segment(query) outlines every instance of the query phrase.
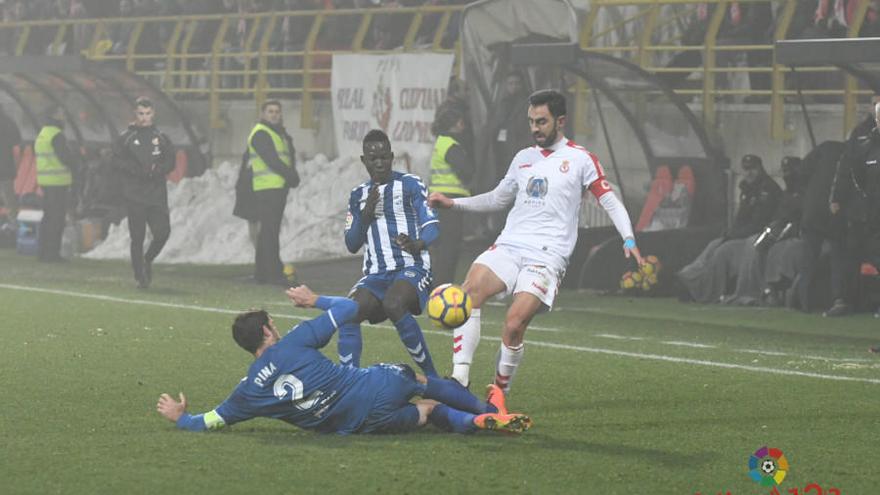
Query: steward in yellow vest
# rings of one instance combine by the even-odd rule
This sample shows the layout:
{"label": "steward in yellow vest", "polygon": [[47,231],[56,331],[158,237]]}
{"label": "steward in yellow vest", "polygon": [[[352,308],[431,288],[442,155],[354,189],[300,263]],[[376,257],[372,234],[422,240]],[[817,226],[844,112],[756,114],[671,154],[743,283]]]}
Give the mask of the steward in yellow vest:
{"label": "steward in yellow vest", "polygon": [[63,131],[64,112],[60,107],[53,107],[46,113],[46,123],[39,132],[34,144],[34,150],[36,157],[37,181],[43,193],[43,215],[39,231],[39,243],[38,260],[46,262],[64,261],[60,254],[62,238],[70,199],[70,191],[78,158],[68,147]]}
{"label": "steward in yellow vest", "polygon": [[276,100],[270,100],[263,104],[261,111],[261,120],[254,127],[248,137],[247,143],[249,159],[253,175],[252,182],[256,216],[259,226],[256,245],[254,278],[259,283],[285,285],[290,284],[283,272],[283,265],[280,258],[280,231],[285,209],[288,189],[297,187],[300,181],[295,166],[295,150],[291,138],[283,127],[281,103]]}
{"label": "steward in yellow vest", "polygon": [[[456,105],[444,104],[438,109],[431,131],[437,137],[431,159],[431,178],[429,188],[430,193],[438,192],[452,198],[470,196],[470,191],[466,185],[474,174],[473,164],[465,148],[457,137],[465,130],[464,114]],[[434,286],[453,282],[458,261],[463,233],[463,212],[452,210],[437,210],[440,227],[440,236],[429,248],[432,263],[433,281]]]}

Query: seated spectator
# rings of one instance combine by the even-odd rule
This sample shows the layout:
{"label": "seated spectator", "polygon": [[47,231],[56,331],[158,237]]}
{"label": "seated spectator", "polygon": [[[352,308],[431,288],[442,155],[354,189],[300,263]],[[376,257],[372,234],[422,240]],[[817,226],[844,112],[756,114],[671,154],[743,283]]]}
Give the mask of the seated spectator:
{"label": "seated spectator", "polygon": [[752,306],[762,304],[773,306],[780,305],[784,298],[785,290],[790,287],[797,274],[797,270],[802,264],[805,248],[798,234],[803,208],[803,195],[806,185],[801,159],[797,157],[787,156],[781,162],[785,190],[772,222],[762,231],[747,238],[744,244],[736,284],[736,289],[730,297],[725,297],[723,303]]}
{"label": "seated spectator", "polygon": [[771,222],[781,197],[781,189],[765,171],[761,160],[757,155],[748,154],[743,157],[741,163],[745,178],[739,183],[740,193],[739,208],[732,226],[720,237],[710,242],[694,262],[686,266],[675,275],[682,287],[681,299],[699,302],[718,302],[727,291],[728,284],[734,279],[739,267],[742,249],[747,237],[757,233]]}

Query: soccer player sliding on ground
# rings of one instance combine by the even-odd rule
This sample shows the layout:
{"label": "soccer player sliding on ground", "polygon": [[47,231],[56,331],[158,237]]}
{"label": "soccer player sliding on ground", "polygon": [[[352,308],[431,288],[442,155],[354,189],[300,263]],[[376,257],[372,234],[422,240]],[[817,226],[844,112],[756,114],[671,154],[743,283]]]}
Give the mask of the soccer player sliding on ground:
{"label": "soccer player sliding on ground", "polygon": [[513,296],[503,327],[502,341],[496,362],[495,384],[508,394],[512,379],[523,357],[525,330],[536,312],[550,310],[577,239],[579,210],[588,190],[592,193],[609,215],[622,238],[624,256],[633,256],[640,265],[644,262],[635,241],[629,216],[624,206],[612,191],[597,157],[561,134],[566,120],[566,101],[562,94],[553,90],[541,90],[529,96],[528,120],[536,145],[522,150],[514,157],[505,176],[493,191],[471,197],[451,199],[440,193],[431,193],[429,203],[435,207],[480,212],[500,211],[512,205],[504,228],[494,244],[474,261],[462,286],[472,299],[473,309],[470,319],[453,333],[453,377],[466,387],[469,383],[470,365],[480,339],[480,308],[487,298],[503,292]]}
{"label": "soccer player sliding on ground", "polygon": [[[288,298],[299,307],[317,307],[326,311],[321,316],[298,324],[284,337],[280,336],[271,317],[263,310],[246,311],[236,318],[232,328],[234,340],[243,348],[254,355],[255,359],[247,374],[224,402],[209,412],[192,415],[187,412],[187,398],[180,392],[179,401],[166,394],[159,396],[156,411],[182,429],[193,431],[213,430],[257,417],[276,418],[305,429],[342,434],[403,432],[412,430],[429,422],[443,429],[458,433],[470,433],[480,430],[495,430],[520,434],[532,425],[527,415],[506,412],[503,392],[491,386],[485,403],[455,381],[416,375],[408,365],[380,364],[364,369],[335,364],[320,352],[339,326],[351,320],[358,311],[358,303],[345,298],[318,296],[304,285],[287,291]],[[415,395],[423,398],[413,403],[409,402]]]}

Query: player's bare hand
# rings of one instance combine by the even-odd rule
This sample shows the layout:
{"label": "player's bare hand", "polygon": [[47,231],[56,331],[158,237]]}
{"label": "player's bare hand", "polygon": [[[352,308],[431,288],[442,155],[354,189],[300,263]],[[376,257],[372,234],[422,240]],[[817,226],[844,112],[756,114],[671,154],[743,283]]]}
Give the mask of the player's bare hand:
{"label": "player's bare hand", "polygon": [[830,210],[831,213],[835,215],[840,211],[840,204],[836,202],[831,202],[829,206]]}
{"label": "player's bare hand", "polygon": [[448,209],[453,207],[454,201],[442,193],[436,192],[432,192],[428,197],[428,201],[430,206],[435,208],[439,208]]}
{"label": "player's bare hand", "polygon": [[419,254],[425,247],[424,241],[411,239],[407,234],[401,233],[396,237],[395,242],[404,250],[408,252],[413,255]]}
{"label": "player's bare hand", "polygon": [[374,221],[376,216],[375,213],[379,199],[378,185],[373,185],[369,191],[361,214],[363,223],[367,226]]}
{"label": "player's bare hand", "polygon": [[634,247],[630,248],[624,247],[624,253],[626,258],[634,257],[639,267],[644,266],[645,262],[642,256],[638,247]]}
{"label": "player's bare hand", "polygon": [[183,415],[187,407],[187,401],[185,396],[183,393],[179,393],[179,402],[166,393],[162,393],[159,398],[157,405],[157,412],[170,421],[175,422]]}
{"label": "player's bare hand", "polygon": [[314,307],[318,297],[311,289],[304,285],[293,288],[286,289],[286,296],[298,307],[308,307],[306,308]]}

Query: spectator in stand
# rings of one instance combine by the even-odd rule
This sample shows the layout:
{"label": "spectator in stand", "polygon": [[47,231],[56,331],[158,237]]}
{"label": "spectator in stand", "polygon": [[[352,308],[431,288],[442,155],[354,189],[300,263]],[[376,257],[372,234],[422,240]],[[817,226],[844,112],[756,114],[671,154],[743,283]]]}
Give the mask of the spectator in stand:
{"label": "spectator in stand", "polygon": [[699,302],[718,302],[727,291],[728,284],[733,280],[740,264],[740,255],[746,238],[757,233],[770,223],[777,208],[782,194],[781,189],[765,171],[760,157],[750,154],[743,156],[741,163],[745,178],[739,183],[740,193],[739,207],[732,226],[720,237],[710,242],[696,260],[675,274],[682,287],[681,299]]}
{"label": "spectator in stand", "polygon": [[[270,43],[273,51],[284,52],[301,52],[305,47],[305,43],[313,21],[313,17],[301,16],[284,16],[278,21]],[[275,69],[292,70],[302,69],[303,55],[286,55],[277,57],[271,57],[269,61],[270,67]],[[272,87],[296,88],[301,86],[302,80],[301,74],[277,74],[269,77]],[[323,7],[318,3],[306,0],[282,0],[278,10],[291,11],[315,10]]]}
{"label": "spectator in stand", "polygon": [[[766,44],[771,43],[773,20],[771,2],[756,2],[752,3],[731,1],[718,34],[718,45],[743,45]],[[772,51],[764,50],[747,50],[745,54],[746,66],[751,67],[763,68],[770,67],[772,60]],[[763,72],[748,72],[749,83],[751,90],[770,90],[770,74]],[[718,51],[717,56],[719,66],[730,66],[737,65],[739,58],[740,52]],[[763,101],[768,100],[768,95],[755,95],[746,101]]]}

